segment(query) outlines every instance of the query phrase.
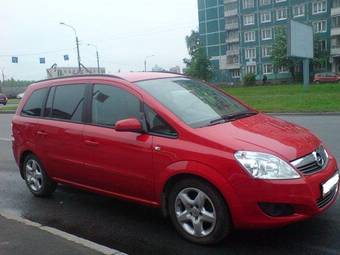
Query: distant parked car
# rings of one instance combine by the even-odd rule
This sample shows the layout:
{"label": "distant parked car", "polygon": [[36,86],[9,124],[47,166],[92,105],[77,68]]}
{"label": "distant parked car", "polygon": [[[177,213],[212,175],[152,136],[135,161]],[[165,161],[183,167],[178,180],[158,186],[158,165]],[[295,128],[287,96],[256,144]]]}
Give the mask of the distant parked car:
{"label": "distant parked car", "polygon": [[314,78],[314,82],[317,83],[329,83],[340,82],[340,75],[337,74],[332,72],[324,72],[326,73],[321,73],[315,74]]}
{"label": "distant parked car", "polygon": [[8,101],[8,97],[7,99],[6,95],[2,94],[0,94],[0,104],[6,105]]}
{"label": "distant parked car", "polygon": [[18,99],[22,99],[24,95],[24,93],[20,93],[15,97]]}

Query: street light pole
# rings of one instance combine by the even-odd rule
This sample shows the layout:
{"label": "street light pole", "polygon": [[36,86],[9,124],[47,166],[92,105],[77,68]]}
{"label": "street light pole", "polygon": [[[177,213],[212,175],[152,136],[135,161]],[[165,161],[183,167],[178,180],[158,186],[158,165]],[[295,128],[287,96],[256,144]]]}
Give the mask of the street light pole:
{"label": "street light pole", "polygon": [[0,85],[0,93],[2,93],[2,88],[4,85],[5,81],[5,77],[3,69],[1,69],[2,77],[2,81]]}
{"label": "street light pole", "polygon": [[146,56],[144,62],[144,72],[148,71],[147,70],[147,59],[156,56],[154,55],[148,55],[150,56]]}
{"label": "street light pole", "polygon": [[74,27],[63,22],[60,22],[60,25],[62,25],[66,26],[70,28],[74,31],[76,40],[77,53],[78,67],[78,71],[80,74],[81,70],[81,61],[80,56],[79,41],[76,30]]}
{"label": "street light pole", "polygon": [[88,43],[88,44],[86,45],[95,47],[96,51],[97,65],[97,71],[99,75],[100,72],[100,67],[99,56],[98,47],[96,45]]}

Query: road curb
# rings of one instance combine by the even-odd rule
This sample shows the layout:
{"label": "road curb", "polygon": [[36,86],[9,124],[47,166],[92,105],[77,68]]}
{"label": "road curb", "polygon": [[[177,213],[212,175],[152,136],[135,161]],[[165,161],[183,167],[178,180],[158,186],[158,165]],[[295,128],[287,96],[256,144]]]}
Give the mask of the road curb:
{"label": "road curb", "polygon": [[283,115],[281,116],[340,116],[340,112],[291,112],[293,113],[287,112],[266,112],[266,114],[279,116]]}
{"label": "road curb", "polygon": [[106,255],[128,255],[119,251],[93,242],[88,240],[68,233],[57,229],[52,227],[44,226],[39,223],[34,222],[21,217],[16,214],[9,211],[0,211],[0,215],[8,220],[12,220],[26,225],[29,226],[40,229],[40,230],[45,231],[53,235],[67,240],[74,243],[78,244],[95,251]]}
{"label": "road curb", "polygon": [[0,109],[0,114],[14,114],[17,112],[15,111],[1,111]]}

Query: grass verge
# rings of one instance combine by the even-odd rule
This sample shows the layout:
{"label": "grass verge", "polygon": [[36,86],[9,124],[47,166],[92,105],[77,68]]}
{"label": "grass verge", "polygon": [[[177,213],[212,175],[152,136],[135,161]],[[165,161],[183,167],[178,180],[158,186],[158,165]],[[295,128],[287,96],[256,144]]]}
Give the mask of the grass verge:
{"label": "grass verge", "polygon": [[301,84],[293,84],[289,85],[271,85],[265,86],[243,87],[233,87],[221,86],[228,93],[238,98],[254,108],[261,111],[270,112],[340,112],[340,84],[319,84],[321,85],[312,84],[308,90],[305,90]]}

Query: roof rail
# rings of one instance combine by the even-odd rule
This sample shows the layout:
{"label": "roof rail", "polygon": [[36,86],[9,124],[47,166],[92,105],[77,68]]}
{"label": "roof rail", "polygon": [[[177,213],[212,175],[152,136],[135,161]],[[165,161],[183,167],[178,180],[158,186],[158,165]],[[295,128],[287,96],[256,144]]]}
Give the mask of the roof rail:
{"label": "roof rail", "polygon": [[63,79],[68,78],[72,78],[89,77],[94,77],[92,76],[99,77],[104,77],[115,78],[123,80],[126,80],[123,78],[118,76],[106,74],[83,74],[79,75],[76,75],[64,76],[52,78],[44,79],[33,82],[35,83],[47,81]]}
{"label": "roof rail", "polygon": [[180,73],[168,71],[164,70],[166,71],[151,71],[149,72],[158,73],[166,73],[179,75],[184,76],[188,76],[183,73]]}

